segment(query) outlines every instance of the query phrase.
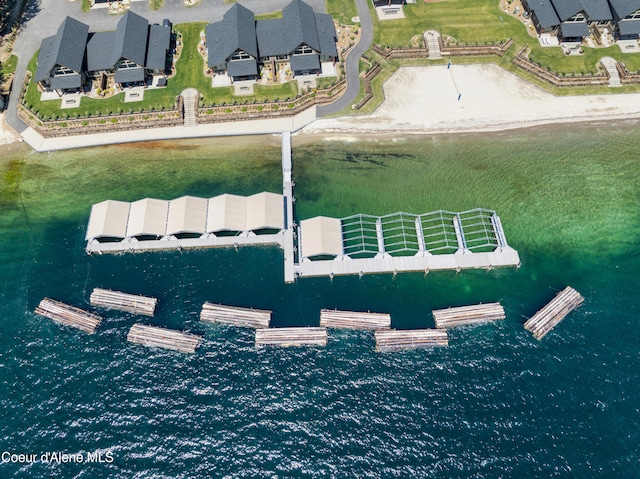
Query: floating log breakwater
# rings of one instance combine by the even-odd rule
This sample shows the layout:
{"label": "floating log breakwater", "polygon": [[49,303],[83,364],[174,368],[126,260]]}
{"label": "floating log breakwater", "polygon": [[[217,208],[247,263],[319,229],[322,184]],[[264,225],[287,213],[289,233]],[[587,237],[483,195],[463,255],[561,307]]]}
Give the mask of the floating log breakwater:
{"label": "floating log breakwater", "polygon": [[90,299],[90,304],[127,312],[149,316],[153,316],[154,314],[158,299],[139,295],[135,295],[106,289],[95,288],[91,294]]}
{"label": "floating log breakwater", "polygon": [[532,333],[536,339],[540,340],[572,311],[582,304],[584,299],[576,290],[570,287],[567,287],[557,294],[550,302],[524,323],[524,327]]}
{"label": "floating log breakwater", "polygon": [[203,321],[226,324],[233,326],[255,328],[269,328],[272,311],[221,305],[205,302],[202,308],[200,318]]}
{"label": "floating log breakwater", "polygon": [[355,329],[368,330],[389,329],[391,324],[391,319],[390,314],[382,313],[358,312],[342,311],[336,310],[322,309],[320,315],[320,326],[328,328],[336,328]]}
{"label": "floating log breakwater", "polygon": [[374,332],[376,340],[376,351],[381,352],[388,352],[409,349],[437,347],[440,346],[448,346],[448,336],[446,330],[426,329],[420,330],[377,330]]}
{"label": "floating log breakwater", "polygon": [[140,344],[151,347],[158,347],[188,353],[194,353],[202,340],[202,337],[194,334],[158,327],[139,324],[135,324],[131,328],[126,339],[130,342]]}
{"label": "floating log breakwater", "polygon": [[35,310],[35,313],[53,320],[58,323],[76,328],[88,333],[93,334],[103,318],[102,317],[76,307],[48,298],[44,298]]}
{"label": "floating log breakwater", "polygon": [[280,328],[260,329],[256,330],[255,341],[256,347],[271,346],[280,346],[284,347],[295,346],[326,346],[327,340],[327,332],[326,328],[320,327],[293,327],[291,328]]}
{"label": "floating log breakwater", "polygon": [[432,311],[435,321],[436,328],[446,328],[465,325],[477,324],[497,320],[502,320],[506,317],[504,309],[499,303],[490,303],[484,304],[474,305],[436,310]]}

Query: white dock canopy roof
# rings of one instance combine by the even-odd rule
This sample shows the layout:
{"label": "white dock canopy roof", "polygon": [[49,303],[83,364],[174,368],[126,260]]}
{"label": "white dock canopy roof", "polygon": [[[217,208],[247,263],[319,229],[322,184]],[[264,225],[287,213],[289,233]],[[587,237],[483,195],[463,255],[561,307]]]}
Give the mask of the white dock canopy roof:
{"label": "white dock canopy roof", "polygon": [[207,217],[207,232],[230,231],[246,231],[246,197],[228,194],[224,194],[219,196],[209,199],[209,203]]}
{"label": "white dock canopy roof", "polygon": [[166,231],[169,201],[147,198],[131,203],[126,237],[130,237],[143,235],[160,236],[164,236]]}
{"label": "white dock canopy roof", "polygon": [[125,238],[130,206],[130,202],[125,202],[113,200],[106,200],[92,206],[86,235],[85,239],[89,241],[96,238],[106,237],[121,238]]}
{"label": "white dock canopy roof", "polygon": [[277,194],[266,192],[263,192],[247,197],[246,230],[253,231],[265,228],[272,229],[278,229],[280,230],[284,228],[284,209],[283,196]]}
{"label": "white dock canopy roof", "polygon": [[206,229],[208,199],[200,198],[189,196],[184,196],[170,201],[167,221],[166,234],[171,235],[183,233],[189,233],[204,234]]}
{"label": "white dock canopy roof", "polygon": [[300,221],[301,252],[303,258],[323,255],[338,256],[343,254],[343,246],[341,222],[340,219],[321,216],[309,219]]}

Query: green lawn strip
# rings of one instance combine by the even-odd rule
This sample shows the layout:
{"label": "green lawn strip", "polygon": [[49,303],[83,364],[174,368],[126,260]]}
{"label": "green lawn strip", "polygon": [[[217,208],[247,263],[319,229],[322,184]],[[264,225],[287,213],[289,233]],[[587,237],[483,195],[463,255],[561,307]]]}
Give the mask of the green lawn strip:
{"label": "green lawn strip", "polygon": [[17,66],[18,58],[15,54],[12,54],[5,62],[0,65],[0,75],[9,75],[15,72],[16,66]]}
{"label": "green lawn strip", "polygon": [[164,0],[149,0],[149,4],[151,9],[154,10],[158,10],[164,6]]}
{"label": "green lawn strip", "polygon": [[256,15],[254,16],[256,21],[260,20],[277,19],[283,18],[282,17],[282,11],[280,10],[281,11],[277,11],[265,14]]}
{"label": "green lawn strip", "polygon": [[331,14],[334,19],[343,24],[348,25],[354,24],[351,18],[358,16],[356,5],[354,0],[326,0],[327,9],[327,13]]}

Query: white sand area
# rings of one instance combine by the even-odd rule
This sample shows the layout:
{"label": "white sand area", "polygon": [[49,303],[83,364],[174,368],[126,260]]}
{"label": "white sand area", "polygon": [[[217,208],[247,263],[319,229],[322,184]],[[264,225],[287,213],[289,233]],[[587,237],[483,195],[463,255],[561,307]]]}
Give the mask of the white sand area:
{"label": "white sand area", "polygon": [[559,123],[590,120],[603,120],[640,117],[640,94],[597,95],[560,97],[554,96],[493,64],[467,65],[416,67],[401,68],[384,84],[385,102],[370,115],[317,120],[302,131],[315,134],[328,133],[355,133],[380,132],[434,133],[500,130],[549,123]]}
{"label": "white sand area", "polygon": [[13,129],[8,126],[5,122],[4,113],[0,113],[0,145],[4,145],[12,143],[18,140],[18,138]]}

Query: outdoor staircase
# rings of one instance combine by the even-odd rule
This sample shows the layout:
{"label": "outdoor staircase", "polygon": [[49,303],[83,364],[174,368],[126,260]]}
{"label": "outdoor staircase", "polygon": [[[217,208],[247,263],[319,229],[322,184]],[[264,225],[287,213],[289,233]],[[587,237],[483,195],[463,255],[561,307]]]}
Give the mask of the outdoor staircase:
{"label": "outdoor staircase", "polygon": [[622,85],[620,79],[619,73],[616,67],[617,60],[609,57],[605,57],[600,61],[605,67],[609,75],[609,82],[608,87],[618,87]]}
{"label": "outdoor staircase", "polygon": [[437,31],[430,30],[424,33],[424,38],[425,44],[428,50],[428,59],[437,59],[442,58],[441,54],[439,41],[440,35]]}
{"label": "outdoor staircase", "polygon": [[196,109],[198,98],[198,90],[189,88],[182,92],[184,113],[184,127],[193,127],[197,126],[197,122]]}

